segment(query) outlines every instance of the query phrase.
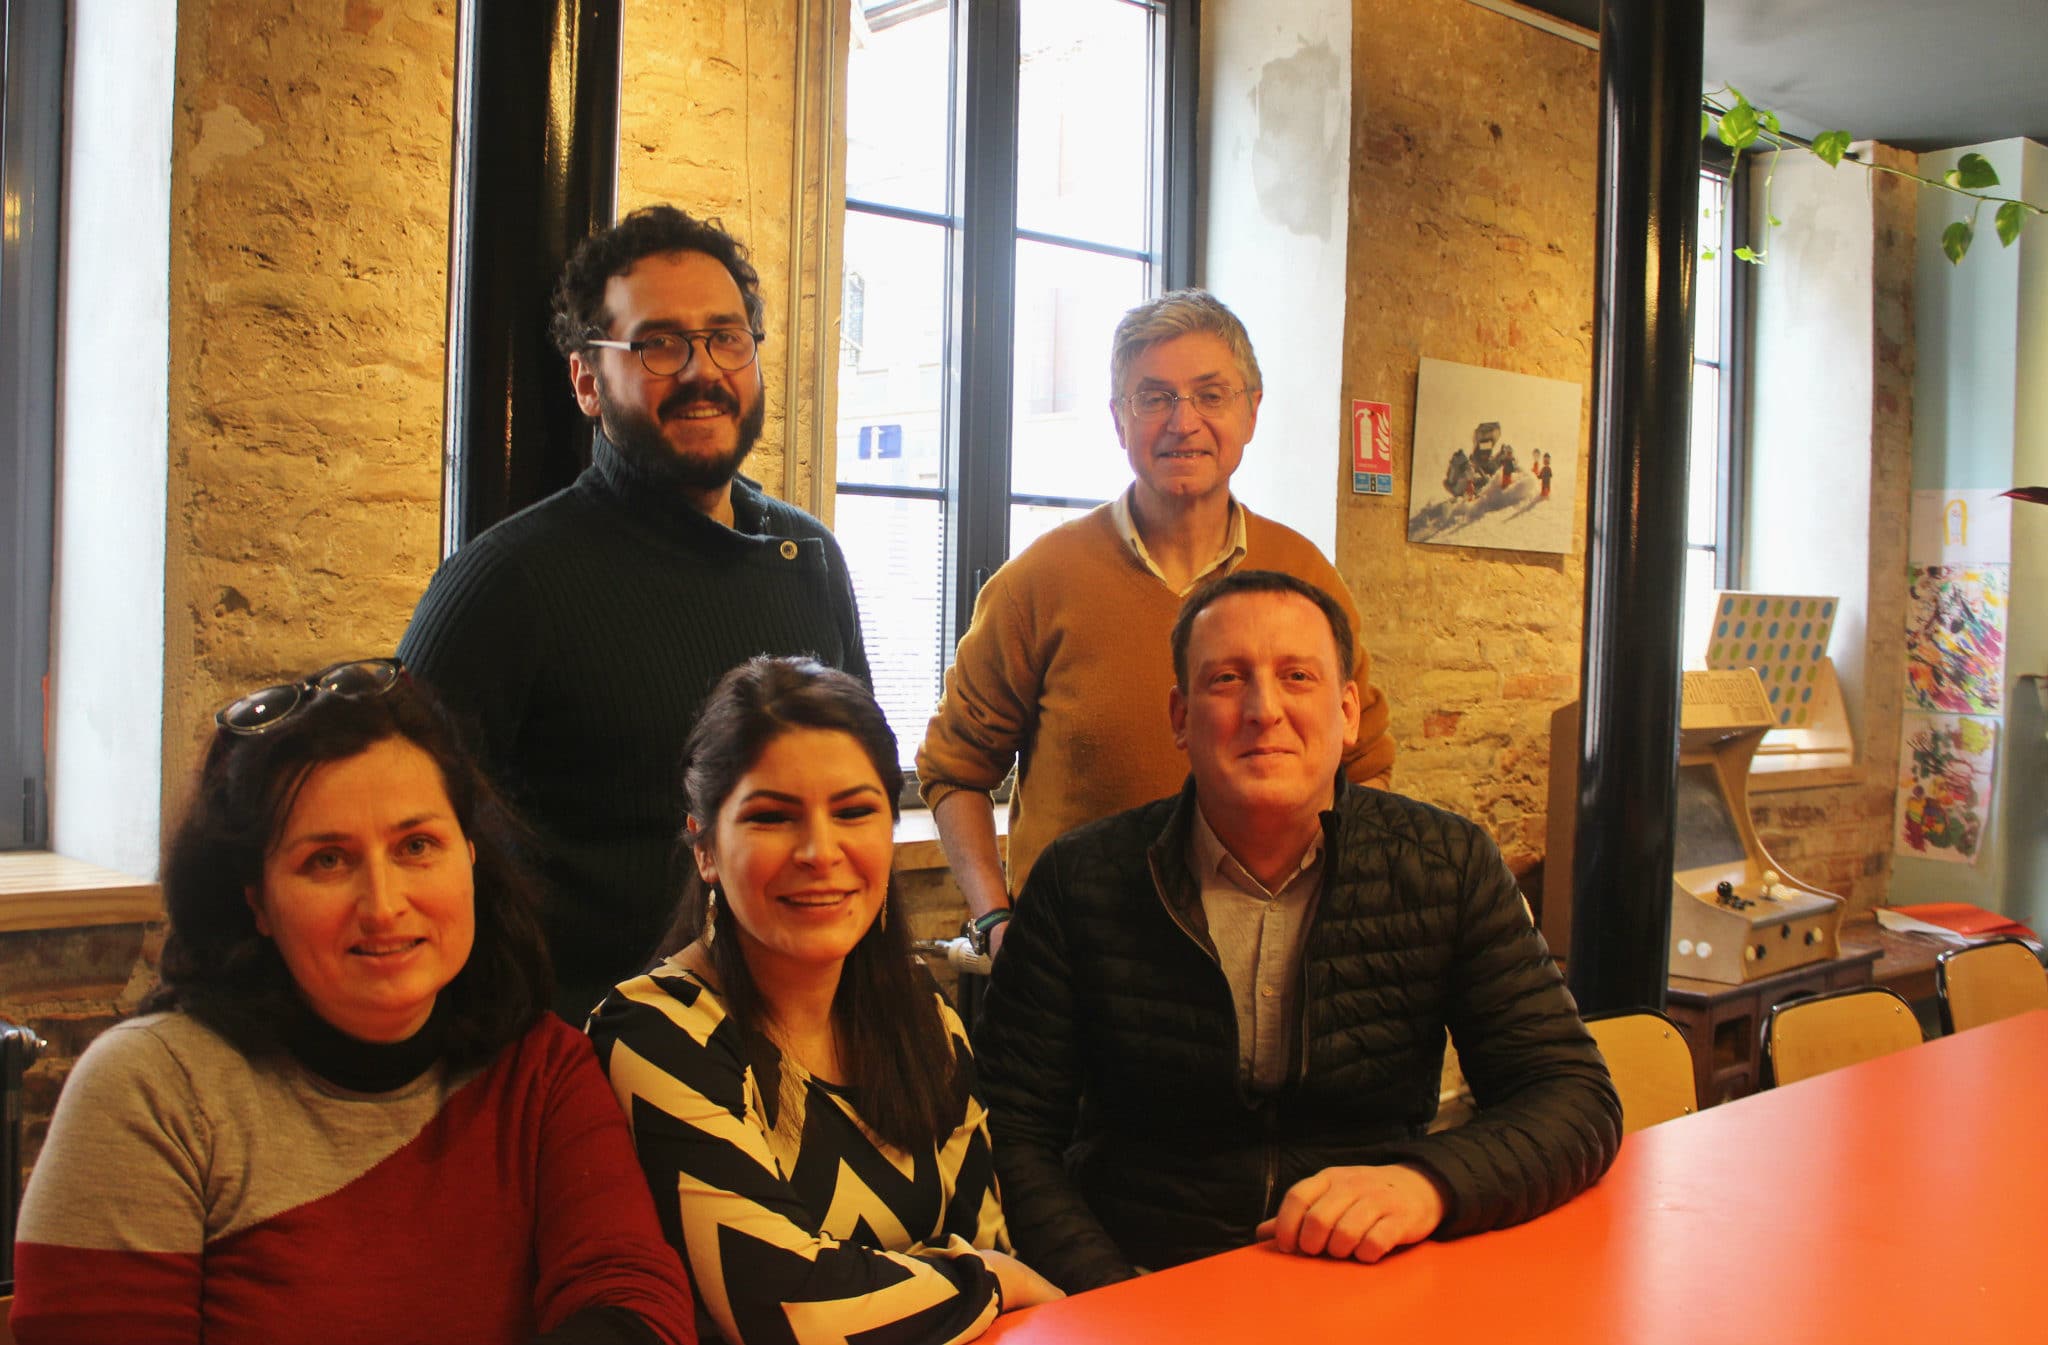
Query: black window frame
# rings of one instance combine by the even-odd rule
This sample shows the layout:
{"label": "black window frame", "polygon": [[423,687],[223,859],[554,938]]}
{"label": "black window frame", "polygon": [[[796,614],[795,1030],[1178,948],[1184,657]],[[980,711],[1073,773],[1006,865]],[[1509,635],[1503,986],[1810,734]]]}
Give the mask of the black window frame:
{"label": "black window frame", "polygon": [[[1695,286],[1713,281],[1721,286],[1719,360],[1694,362],[1713,364],[1720,369],[1716,474],[1721,488],[1717,491],[1715,582],[1720,589],[1742,588],[1746,565],[1746,508],[1749,474],[1749,397],[1753,364],[1752,315],[1755,289],[1754,265],[1736,257],[1736,249],[1752,245],[1752,198],[1749,172],[1735,170],[1735,156],[1720,142],[1709,137],[1702,145],[1701,172],[1717,175],[1728,183],[1720,218],[1701,220],[1703,245],[1709,230],[1719,228],[1715,260],[1700,264]],[[1687,549],[1700,549],[1687,536]]]}
{"label": "black window frame", "polygon": [[[937,226],[945,231],[949,284],[944,325],[945,372],[940,395],[942,438],[940,484],[932,487],[833,482],[836,495],[938,501],[945,514],[940,645],[943,668],[968,625],[980,587],[1007,557],[1012,503],[1083,507],[1097,500],[1011,493],[1016,245],[1027,240],[1155,263],[1162,290],[1194,284],[1197,82],[1199,55],[1199,0],[1116,0],[1155,12],[1153,77],[1160,138],[1154,199],[1160,203],[1151,250],[1142,252],[1017,227],[1017,184],[1021,0],[974,0],[952,6],[952,59],[959,63],[947,137],[951,151],[947,210],[918,210],[847,197],[842,208],[851,213]],[[1108,359],[1109,332],[1103,332],[1103,359]]]}
{"label": "black window frame", "polygon": [[0,550],[7,572],[0,580],[0,851],[43,848],[48,842],[46,711],[53,570],[58,318],[67,6],[35,0],[0,0],[4,71],[0,71],[0,194],[20,207],[13,229],[0,229],[0,479],[7,487],[0,501]]}

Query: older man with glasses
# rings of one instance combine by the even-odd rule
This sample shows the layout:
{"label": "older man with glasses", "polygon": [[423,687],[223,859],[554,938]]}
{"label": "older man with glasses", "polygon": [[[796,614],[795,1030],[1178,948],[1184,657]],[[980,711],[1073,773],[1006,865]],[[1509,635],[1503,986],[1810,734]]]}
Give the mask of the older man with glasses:
{"label": "older man with glasses", "polygon": [[765,396],[758,356],[765,320],[758,276],[740,244],[721,228],[669,206],[651,206],[582,242],[556,286],[553,328],[579,406],[597,426],[590,467],[569,487],[481,534],[444,563],[419,604],[399,650],[408,666],[480,727],[486,764],[536,821],[552,889],[543,919],[560,981],[557,1009],[577,1023],[614,983],[639,970],[671,913],[668,859],[682,823],[679,753],[704,699],[725,671],[755,655],[808,655],[867,680],[870,675],[849,574],[841,550],[823,524],[737,474],[763,427]]}
{"label": "older man with glasses", "polygon": [[[1136,479],[1121,497],[1049,533],[1005,565],[984,585],[917,759],[919,779],[956,878],[991,949],[999,947],[1011,904],[1038,854],[1062,832],[1177,790],[1187,768],[1160,713],[1173,686],[1172,670],[1160,654],[1183,597],[1202,580],[1244,567],[1283,571],[1336,595],[1355,629],[1360,617],[1340,576],[1311,542],[1282,525],[1255,515],[1232,497],[1229,483],[1255,430],[1262,392],[1257,361],[1242,322],[1205,290],[1169,292],[1126,313],[1113,336],[1111,413]],[[1360,731],[1343,758],[1343,770],[1354,782],[1385,785],[1393,761],[1386,700],[1368,679],[1369,661],[1361,638],[1351,672],[1360,690]],[[1015,762],[1018,777],[1010,800],[1008,881],[998,855],[991,795]]]}

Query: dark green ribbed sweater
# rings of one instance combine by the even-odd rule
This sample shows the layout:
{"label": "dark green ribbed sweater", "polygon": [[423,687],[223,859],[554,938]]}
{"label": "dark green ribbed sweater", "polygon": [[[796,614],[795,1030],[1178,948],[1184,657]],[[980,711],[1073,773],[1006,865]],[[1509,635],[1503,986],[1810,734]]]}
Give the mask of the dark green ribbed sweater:
{"label": "dark green ribbed sweater", "polygon": [[617,981],[641,971],[673,908],[669,858],[682,821],[678,767],[682,745],[708,692],[727,670],[755,654],[807,654],[870,681],[849,573],[839,547],[820,522],[737,477],[731,486],[736,528],[716,523],[673,493],[637,477],[600,434],[591,466],[569,487],[486,531],[443,562],[413,615],[398,653],[472,727],[475,744],[500,784],[540,829],[550,890],[543,916],[560,986],[556,1005],[576,1023]]}

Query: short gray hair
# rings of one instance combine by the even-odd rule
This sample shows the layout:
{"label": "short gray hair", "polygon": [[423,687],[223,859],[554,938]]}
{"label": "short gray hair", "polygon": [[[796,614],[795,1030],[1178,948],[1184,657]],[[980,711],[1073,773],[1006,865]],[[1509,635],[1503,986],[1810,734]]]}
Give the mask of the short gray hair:
{"label": "short gray hair", "polygon": [[1262,388],[1260,370],[1247,332],[1240,320],[1209,291],[1191,288],[1166,292],[1127,311],[1117,325],[1113,337],[1111,372],[1113,404],[1125,395],[1124,383],[1133,363],[1150,346],[1185,335],[1207,333],[1222,339],[1236,361],[1248,392]]}

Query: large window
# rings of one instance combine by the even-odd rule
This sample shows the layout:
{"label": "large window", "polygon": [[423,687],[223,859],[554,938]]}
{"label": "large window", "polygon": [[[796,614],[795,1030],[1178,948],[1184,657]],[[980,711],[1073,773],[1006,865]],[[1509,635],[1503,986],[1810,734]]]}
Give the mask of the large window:
{"label": "large window", "polygon": [[47,837],[43,686],[48,665],[52,536],[59,199],[65,6],[26,0],[0,0],[0,51],[0,289],[0,850],[40,847]]}
{"label": "large window", "polygon": [[1194,4],[1170,0],[887,0],[854,6],[847,93],[848,159],[838,400],[836,527],[854,575],[876,689],[909,763],[938,697],[943,672],[987,574],[1043,532],[1117,494],[1130,478],[1107,410],[1109,335],[1126,307],[1188,279]]}
{"label": "large window", "polygon": [[1743,359],[1747,348],[1748,268],[1734,253],[1746,240],[1747,193],[1731,174],[1727,152],[1711,141],[1705,147],[1700,182],[1699,263],[1696,274],[1685,587],[1682,611],[1681,648],[1686,666],[1703,666],[1716,589],[1740,587],[1746,407]]}

